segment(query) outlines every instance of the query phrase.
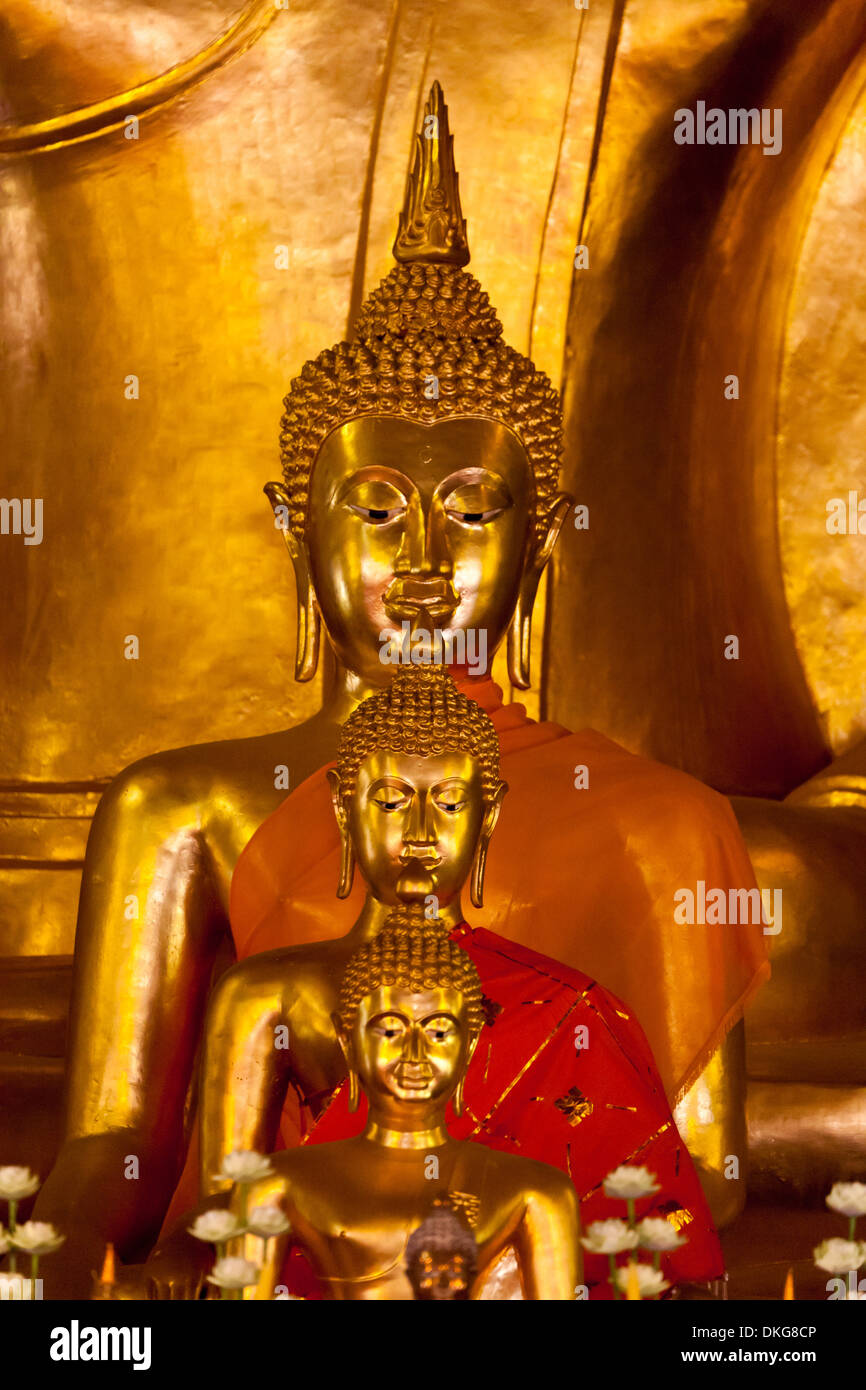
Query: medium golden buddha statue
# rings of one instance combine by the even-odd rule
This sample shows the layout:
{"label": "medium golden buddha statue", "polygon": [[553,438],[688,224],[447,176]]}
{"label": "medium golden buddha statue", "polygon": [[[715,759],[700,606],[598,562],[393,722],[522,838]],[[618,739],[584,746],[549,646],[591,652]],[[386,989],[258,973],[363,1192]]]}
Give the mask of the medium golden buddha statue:
{"label": "medium golden buddha statue", "polygon": [[[691,1161],[677,1133],[646,1040],[624,1006],[582,973],[466,923],[460,894],[468,881],[473,909],[483,908],[486,864],[507,789],[500,779],[498,737],[491,721],[440,666],[401,668],[390,687],[363,701],[343,727],[337,765],[328,775],[342,844],[338,892],[345,899],[358,867],[367,891],[358,917],[345,938],[276,949],[249,956],[225,974],[215,989],[208,1016],[202,1069],[201,1184],[205,1209],[225,1184],[218,1178],[226,1152],[322,1142],[356,1138],[364,1126],[346,1082],[346,1062],[331,1025],[348,962],[363,945],[376,942],[396,903],[420,902],[474,963],[484,989],[485,1022],[479,1051],[470,1054],[451,1133],[550,1164],[568,1174],[589,1220],[611,1214],[599,1186],[607,1173],[639,1151],[659,1177],[658,1207],[676,1209],[689,1229],[688,1245],[665,1259],[669,1282],[720,1275],[722,1262],[711,1219]],[[188,1236],[192,1211],[149,1260],[145,1276],[163,1297],[191,1296],[205,1269],[201,1247]],[[607,1296],[607,1271],[590,1256],[586,1278],[591,1297]],[[302,1268],[292,1290],[305,1292]],[[503,1288],[514,1272],[501,1270]]]}
{"label": "medium golden buddha statue", "polygon": [[[195,1110],[194,1070],[211,983],[229,961],[275,947],[345,937],[360,913],[362,889],[335,905],[332,888],[339,845],[326,776],[344,719],[394,670],[380,661],[383,635],[399,635],[403,623],[482,637],[488,658],[507,640],[511,680],[526,686],[535,591],[571,503],[555,490],[562,441],[559,399],[546,377],[502,341],[501,325],[478,283],[462,268],[469,256],[444,101],[434,85],[417,145],[395,252],[398,264],[363,305],[353,338],[307,364],[288,392],[281,436],[285,480],[266,488],[293,559],[299,599],[298,679],[310,678],[327,635],[328,670],[322,710],[299,728],[153,755],[120,774],[102,799],[88,843],[77,930],[63,1147],[39,1199],[38,1214],[69,1232],[68,1256],[50,1294],[83,1292],[107,1239],[127,1262],[142,1258],[153,1245],[184,1166]],[[736,1209],[742,1185],[723,1180],[726,1154],[744,1155],[742,1066],[719,1049],[767,970],[761,927],[699,935],[674,921],[674,893],[697,879],[740,890],[755,886],[751,867],[728,802],[685,775],[630,755],[600,735],[531,722],[481,674],[467,686],[490,713],[501,742],[504,773],[516,794],[503,812],[491,863],[496,873],[479,922],[513,941],[601,980],[634,1009],[648,1037],[669,1098],[677,1099],[704,1070],[714,1115],[690,1140],[715,1184],[713,1198],[723,1215]],[[137,1159],[138,1180],[128,1179],[130,1157]]]}
{"label": "medium golden buddha statue", "polygon": [[472,1210],[478,1269],[471,1296],[477,1297],[486,1275],[508,1248],[515,1251],[524,1299],[573,1300],[580,1277],[578,1207],[572,1183],[558,1170],[515,1154],[452,1138],[446,1124],[446,1106],[451,1099],[459,1117],[466,1069],[479,1038],[484,1019],[479,975],[465,951],[418,904],[389,913],[380,934],[355,950],[345,970],[334,1025],[346,1062],[355,1107],[361,1090],[369,1102],[366,1125],[358,1137],[274,1154],[274,1174],[251,1185],[246,1200],[252,1207],[280,1203],[291,1226],[291,1234],[273,1241],[254,1297],[273,1298],[289,1243],[307,1257],[330,1300],[406,1300],[415,1297],[407,1268],[411,1236],[429,1214],[434,1199],[457,1193]]}

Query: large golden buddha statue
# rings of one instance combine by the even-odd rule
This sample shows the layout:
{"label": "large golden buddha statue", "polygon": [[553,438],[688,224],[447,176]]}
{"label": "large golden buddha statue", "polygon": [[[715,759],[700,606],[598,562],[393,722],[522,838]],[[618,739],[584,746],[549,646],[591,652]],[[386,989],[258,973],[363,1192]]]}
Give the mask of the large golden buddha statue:
{"label": "large golden buddha statue", "polygon": [[[340,846],[326,776],[342,724],[355,706],[392,675],[380,659],[384,639],[412,626],[474,636],[488,658],[507,640],[512,683],[526,685],[534,596],[570,504],[556,489],[561,433],[559,400],[546,377],[502,341],[501,325],[476,281],[462,268],[469,257],[444,102],[434,85],[418,141],[395,251],[398,264],[363,306],[353,340],[319,355],[290,387],[282,429],[284,480],[267,488],[292,558],[299,594],[298,678],[309,678],[324,646],[328,667],[323,708],[302,726],[252,738],[184,748],[146,758],[118,776],[100,803],[88,844],[77,930],[64,1143],[37,1210],[70,1233],[63,1287],[83,1291],[106,1238],[129,1260],[142,1259],[156,1238],[184,1164],[195,1108],[194,1069],[210,986],[232,956],[346,935],[361,908],[361,886],[338,905],[332,897]],[[491,851],[492,889],[478,924],[600,980],[628,1003],[648,1036],[669,1100],[680,1097],[703,1071],[713,1096],[712,1119],[692,1138],[721,1216],[736,1209],[742,1185],[724,1180],[726,1154],[744,1155],[741,1059],[719,1050],[767,970],[761,923],[700,935],[674,917],[675,893],[702,881],[724,891],[754,888],[751,867],[728,801],[683,774],[629,754],[599,734],[529,721],[519,705],[504,706],[481,661],[467,687],[491,716],[501,742],[504,775],[513,789]]]}
{"label": "large golden buddha statue", "polygon": [[573,1300],[580,1275],[578,1210],[574,1189],[566,1176],[550,1166],[478,1143],[451,1137],[445,1109],[451,1099],[459,1116],[466,1069],[479,1041],[484,1018],[480,978],[471,960],[442,924],[427,919],[422,904],[390,912],[379,935],[356,948],[345,969],[333,1025],[348,1069],[355,1107],[362,1091],[367,1101],[367,1120],[359,1136],[273,1155],[274,1173],[252,1185],[244,1201],[252,1207],[279,1202],[290,1222],[291,1234],[272,1242],[255,1297],[273,1298],[288,1244],[307,1257],[328,1299],[405,1300],[414,1297],[406,1265],[411,1237],[438,1198],[453,1196],[470,1213],[478,1252],[474,1296],[483,1287],[486,1275],[507,1250],[515,1251],[524,1299]]}

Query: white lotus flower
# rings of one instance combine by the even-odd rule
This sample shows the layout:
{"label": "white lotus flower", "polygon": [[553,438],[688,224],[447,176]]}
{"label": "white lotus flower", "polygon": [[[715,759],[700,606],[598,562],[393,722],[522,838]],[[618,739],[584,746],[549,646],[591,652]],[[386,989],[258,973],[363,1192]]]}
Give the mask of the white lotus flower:
{"label": "white lotus flower", "polygon": [[58,1233],[52,1224],[39,1221],[29,1221],[16,1227],[15,1233],[10,1233],[9,1239],[14,1247],[33,1255],[42,1255],[51,1253],[59,1248],[67,1237]]}
{"label": "white lotus flower", "polygon": [[253,1234],[266,1239],[284,1234],[290,1229],[290,1224],[282,1210],[277,1205],[262,1205],[253,1209],[248,1218],[248,1230]]}
{"label": "white lotus flower", "polygon": [[269,1158],[255,1151],[245,1151],[239,1150],[228,1154],[223,1158],[221,1171],[214,1177],[218,1180],[225,1180],[242,1184],[250,1184],[271,1174],[273,1170]]}
{"label": "white lotus flower", "polygon": [[621,1292],[626,1293],[628,1289],[631,1271],[636,1271],[639,1291],[642,1299],[656,1296],[667,1290],[670,1286],[661,1271],[648,1264],[639,1263],[620,1267],[615,1272],[616,1284]]}
{"label": "white lotus flower", "polygon": [[207,1277],[207,1281],[226,1289],[241,1289],[256,1284],[260,1275],[260,1269],[251,1262],[241,1257],[226,1257],[217,1261],[212,1271]]}
{"label": "white lotus flower", "polygon": [[40,1185],[40,1178],[31,1172],[29,1168],[21,1166],[0,1166],[0,1200],[19,1202],[37,1191]]}
{"label": "white lotus flower", "polygon": [[850,1218],[866,1215],[866,1184],[858,1182],[836,1182],[826,1199],[826,1205],[833,1210]]}
{"label": "white lotus flower", "polygon": [[615,1254],[634,1249],[638,1243],[637,1231],[622,1219],[608,1219],[591,1223],[587,1229],[586,1236],[580,1241],[591,1254]]}
{"label": "white lotus flower", "polygon": [[664,1217],[646,1217],[637,1225],[638,1243],[643,1249],[654,1251],[671,1251],[686,1243],[686,1238],[679,1233],[668,1219]]}
{"label": "white lotus flower", "polygon": [[815,1266],[835,1275],[843,1274],[860,1268],[866,1261],[866,1242],[851,1241],[840,1238],[832,1238],[824,1241],[814,1249],[813,1255]]}
{"label": "white lotus flower", "polygon": [[234,1213],[222,1208],[217,1208],[206,1211],[197,1217],[192,1227],[188,1228],[190,1234],[200,1240],[216,1244],[223,1243],[243,1233],[243,1229]]}
{"label": "white lotus flower", "polygon": [[655,1176],[646,1167],[638,1166],[622,1165],[610,1173],[604,1180],[603,1187],[605,1195],[610,1198],[625,1200],[633,1200],[652,1195],[660,1190],[655,1180]]}

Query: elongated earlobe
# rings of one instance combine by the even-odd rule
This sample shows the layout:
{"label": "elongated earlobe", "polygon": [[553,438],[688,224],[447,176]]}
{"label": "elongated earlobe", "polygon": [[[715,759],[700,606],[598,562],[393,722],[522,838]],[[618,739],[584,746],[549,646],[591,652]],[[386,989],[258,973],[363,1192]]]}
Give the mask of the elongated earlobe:
{"label": "elongated earlobe", "polygon": [[517,689],[528,689],[531,677],[530,660],[533,612],[541,579],[552,553],[565,519],[573,504],[573,499],[565,494],[559,494],[547,511],[540,539],[527,563],[507,636],[507,665],[509,680]]}
{"label": "elongated earlobe", "polygon": [[470,899],[473,906],[479,909],[483,907],[483,891],[486,866],[488,843],[486,838],[482,836],[479,841],[473,862],[470,880]]}
{"label": "elongated earlobe", "polygon": [[311,577],[308,552],[305,542],[294,535],[288,526],[289,510],[289,496],[281,483],[271,482],[263,488],[272,505],[277,523],[282,531],[292,563],[295,578],[297,602],[297,626],[295,680],[306,683],[315,676],[318,667],[321,633],[321,618]]}
{"label": "elongated earlobe", "polygon": [[352,843],[347,831],[341,831],[341,851],[340,872],[337,893],[339,899],[346,899],[351,893],[353,884],[355,863]]}
{"label": "elongated earlobe", "polygon": [[358,1073],[354,1070],[350,1037],[345,1030],[339,1013],[335,1011],[331,1015],[331,1019],[346,1066],[349,1085],[348,1106],[350,1113],[355,1113],[358,1108],[360,1097],[360,1091]]}
{"label": "elongated earlobe", "polygon": [[332,803],[340,834],[341,857],[337,896],[341,899],[347,898],[351,892],[353,883],[355,862],[347,815],[342,798],[342,790],[339,772],[335,767],[326,772]]}
{"label": "elongated earlobe", "polygon": [[461,1117],[464,1112],[464,1094],[465,1072],[461,1076],[452,1098],[452,1106],[455,1117]]}
{"label": "elongated earlobe", "polygon": [[504,797],[508,790],[508,784],[500,781],[494,793],[487,804],[470,876],[470,899],[473,906],[479,909],[483,907],[483,892],[488,850],[491,837],[498,821]]}
{"label": "elongated earlobe", "polygon": [[464,1095],[465,1079],[480,1037],[480,1032],[476,1032],[471,1039],[466,1058],[466,1064],[452,1098],[452,1106],[455,1116],[460,1117],[464,1111]]}

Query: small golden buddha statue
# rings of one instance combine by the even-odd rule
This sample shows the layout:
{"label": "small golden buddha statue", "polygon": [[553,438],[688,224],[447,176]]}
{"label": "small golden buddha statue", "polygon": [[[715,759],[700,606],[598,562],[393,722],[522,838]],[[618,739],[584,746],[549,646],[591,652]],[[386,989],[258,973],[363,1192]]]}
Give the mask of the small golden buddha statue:
{"label": "small golden buddha statue", "polygon": [[449,1100],[459,1116],[465,1072],[483,1025],[480,980],[466,952],[417,904],[390,912],[381,932],[352,954],[344,975],[334,1025],[346,1062],[354,1104],[362,1089],[369,1105],[364,1132],[355,1138],[277,1153],[271,1158],[274,1174],[251,1185],[247,1199],[251,1207],[280,1203],[292,1232],[274,1241],[254,1297],[272,1299],[289,1242],[304,1253],[331,1300],[408,1300],[415,1293],[407,1268],[417,1253],[411,1238],[427,1217],[434,1199],[452,1191],[472,1198],[478,1267],[469,1296],[477,1297],[488,1272],[507,1248],[516,1253],[524,1299],[572,1300],[580,1277],[578,1209],[575,1191],[565,1175],[546,1165],[476,1143],[452,1139],[444,1115]]}
{"label": "small golden buddha statue", "polygon": [[[266,488],[292,559],[298,591],[298,679],[310,679],[323,650],[327,659],[323,708],[301,727],[152,755],[120,774],[102,799],[88,841],[77,930],[63,1145],[36,1212],[69,1232],[69,1256],[46,1292],[82,1296],[108,1239],[124,1261],[140,1259],[152,1248],[184,1166],[194,1115],[194,1073],[212,981],[235,955],[344,937],[358,919],[361,888],[335,906],[329,857],[340,852],[325,778],[347,715],[394,674],[380,659],[383,635],[398,636],[403,623],[483,635],[488,659],[506,641],[511,681],[528,684],[531,618],[537,589],[571,502],[556,489],[563,434],[559,399],[546,376],[504,342],[501,323],[477,281],[463,269],[469,255],[444,99],[434,84],[416,147],[392,271],[362,306],[353,337],[307,363],[287,394],[281,436],[284,479]],[[480,674],[473,687],[501,732],[505,776],[521,790],[501,820],[495,890],[484,905],[484,924],[568,967],[585,968],[631,1003],[650,1039],[670,1099],[682,1093],[714,1056],[766,970],[761,931],[697,935],[673,923],[673,894],[685,880],[749,889],[754,877],[728,803],[687,776],[637,758],[591,731],[576,735],[551,724],[533,724]],[[727,1153],[742,1153],[742,1070],[716,1067],[708,1086],[717,1116],[693,1142],[720,1176]],[[314,1067],[306,1079],[311,1092],[328,1087],[332,1072]],[[723,1207],[737,1206],[737,1185],[718,1178]],[[139,1181],[127,1180],[129,1156],[137,1158]]]}
{"label": "small golden buddha statue", "polygon": [[477,1244],[469,1226],[448,1200],[434,1202],[433,1209],[412,1234],[407,1245],[405,1267],[416,1301],[468,1301],[477,1270]]}

